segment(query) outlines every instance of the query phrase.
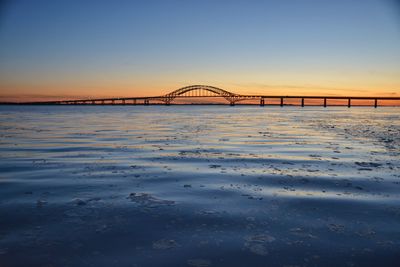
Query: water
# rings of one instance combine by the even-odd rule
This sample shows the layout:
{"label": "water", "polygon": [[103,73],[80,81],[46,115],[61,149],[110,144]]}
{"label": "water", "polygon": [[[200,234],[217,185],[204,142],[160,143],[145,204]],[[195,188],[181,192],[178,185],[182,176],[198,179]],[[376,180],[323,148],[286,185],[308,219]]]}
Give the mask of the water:
{"label": "water", "polygon": [[0,106],[0,266],[398,266],[400,259],[400,108],[343,108],[296,107],[206,106]]}

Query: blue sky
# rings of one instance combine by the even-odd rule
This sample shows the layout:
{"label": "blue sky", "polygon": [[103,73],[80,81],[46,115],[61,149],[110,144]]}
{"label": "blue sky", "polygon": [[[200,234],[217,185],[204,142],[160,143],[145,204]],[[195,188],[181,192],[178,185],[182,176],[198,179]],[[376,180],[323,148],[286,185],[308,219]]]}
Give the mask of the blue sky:
{"label": "blue sky", "polygon": [[336,0],[216,1],[110,1],[14,0],[3,3],[1,8],[0,31],[0,87],[5,94],[38,95],[125,95],[154,93],[193,83],[204,83],[251,92],[303,90],[305,94],[317,91],[329,94],[341,94],[346,90],[368,94],[378,93],[393,94],[400,90],[400,7],[399,1],[387,0]]}

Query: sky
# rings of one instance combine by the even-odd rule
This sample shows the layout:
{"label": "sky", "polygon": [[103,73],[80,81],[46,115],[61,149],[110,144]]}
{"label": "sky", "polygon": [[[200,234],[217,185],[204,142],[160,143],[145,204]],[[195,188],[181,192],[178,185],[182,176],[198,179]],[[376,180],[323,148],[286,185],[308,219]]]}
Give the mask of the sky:
{"label": "sky", "polygon": [[400,0],[267,0],[263,1],[235,0],[158,0],[129,1],[119,0],[0,0],[0,101],[22,101],[77,98],[120,97],[161,95],[187,85],[196,84],[212,85],[237,93],[273,95],[291,95],[400,96]]}

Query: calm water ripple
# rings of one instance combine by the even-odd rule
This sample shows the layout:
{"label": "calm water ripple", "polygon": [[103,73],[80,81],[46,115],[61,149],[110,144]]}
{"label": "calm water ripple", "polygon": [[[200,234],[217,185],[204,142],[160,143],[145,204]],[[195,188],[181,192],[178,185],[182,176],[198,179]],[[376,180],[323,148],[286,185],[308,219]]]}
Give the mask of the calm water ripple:
{"label": "calm water ripple", "polygon": [[0,106],[0,266],[398,266],[400,259],[400,108],[338,108],[300,107],[200,106]]}

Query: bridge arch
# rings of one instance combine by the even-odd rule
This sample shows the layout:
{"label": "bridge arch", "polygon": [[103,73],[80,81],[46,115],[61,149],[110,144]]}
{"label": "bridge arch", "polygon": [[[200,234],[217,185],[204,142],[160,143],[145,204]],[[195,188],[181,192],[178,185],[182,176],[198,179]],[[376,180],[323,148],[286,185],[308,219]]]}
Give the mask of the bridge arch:
{"label": "bridge arch", "polygon": [[231,105],[235,103],[238,99],[239,95],[230,92],[213,86],[203,85],[191,85],[189,86],[183,87],[169,93],[163,96],[161,99],[163,101],[167,104],[169,104],[176,98],[183,95],[183,94],[194,91],[198,91],[199,94],[196,96],[207,96],[201,94],[205,92],[210,92],[215,94],[226,99],[226,100],[230,102]]}

